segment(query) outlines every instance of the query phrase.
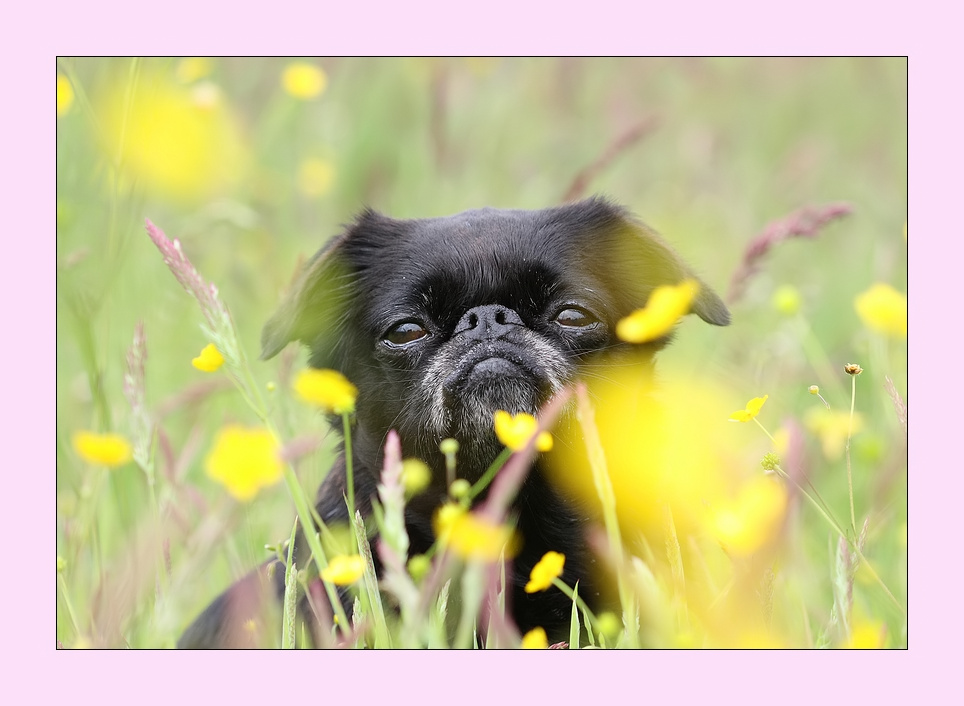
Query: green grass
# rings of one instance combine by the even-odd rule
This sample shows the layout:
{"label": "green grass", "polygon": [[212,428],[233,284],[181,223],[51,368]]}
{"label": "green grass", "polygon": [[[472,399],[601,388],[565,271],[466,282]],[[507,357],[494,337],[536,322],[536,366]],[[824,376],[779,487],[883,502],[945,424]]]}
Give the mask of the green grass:
{"label": "green grass", "polygon": [[[883,624],[888,647],[906,647],[906,441],[885,377],[907,402],[907,339],[889,339],[866,329],[854,310],[854,297],[880,281],[906,293],[907,63],[901,59],[715,60],[498,60],[320,59],[329,83],[318,99],[301,102],[281,90],[282,60],[213,59],[205,77],[178,84],[179,60],[61,59],[58,69],[74,84],[74,103],[58,120],[57,173],[57,555],[64,563],[58,574],[57,639],[63,646],[168,647],[204,605],[290,535],[295,513],[292,485],[276,484],[247,506],[236,503],[204,473],[203,460],[224,423],[256,424],[259,417],[223,372],[204,374],[189,364],[209,340],[196,302],[179,286],[143,229],[145,216],[182,242],[183,250],[231,311],[250,386],[265,398],[266,415],[284,440],[313,435],[320,447],[297,463],[292,476],[310,499],[331,463],[334,439],[319,416],[293,398],[284,380],[306,360],[303,352],[257,362],[260,332],[302,256],[309,256],[364,204],[398,217],[434,216],[482,206],[539,208],[558,203],[578,175],[630,129],[652,118],[655,128],[617,153],[592,179],[586,192],[611,195],[661,232],[722,296],[750,241],[770,223],[803,206],[847,202],[854,211],[811,238],[792,238],[772,248],[732,309],[733,325],[721,330],[687,320],[662,363],[665,377],[695,376],[721,386],[730,412],[758,395],[770,395],[758,418],[771,434],[784,425],[799,428],[800,460],[812,483],[794,502],[778,547],[750,572],[706,537],[667,523],[661,530],[676,542],[631,543],[619,575],[649,621],[647,633],[612,633],[609,644],[739,644],[739,635],[709,629],[732,612],[765,611],[773,644],[839,647],[854,624]],[[131,435],[135,418],[124,392],[125,361],[139,321],[146,337],[145,406],[158,428],[141,466],[132,462],[109,472],[82,462],[71,445],[72,432],[82,429]],[[815,383],[835,410],[850,411],[852,383],[841,368],[852,361],[862,365],[854,404],[863,421],[850,446],[851,494],[845,454],[827,453],[804,419],[823,404],[806,390]],[[155,105],[150,129],[136,130],[139,113],[171,85],[209,107],[198,143],[183,155],[177,143],[148,150],[178,123]],[[743,474],[754,475],[771,442],[754,424],[728,428],[739,447]],[[308,194],[298,187],[298,170],[306,158],[319,158],[334,169],[329,189]],[[770,299],[781,284],[802,293],[802,311],[791,318],[775,310]],[[857,530],[867,523],[859,561],[825,515],[849,531],[852,496]],[[204,182],[166,178],[155,165],[181,156]],[[401,631],[388,610],[388,630]]]}

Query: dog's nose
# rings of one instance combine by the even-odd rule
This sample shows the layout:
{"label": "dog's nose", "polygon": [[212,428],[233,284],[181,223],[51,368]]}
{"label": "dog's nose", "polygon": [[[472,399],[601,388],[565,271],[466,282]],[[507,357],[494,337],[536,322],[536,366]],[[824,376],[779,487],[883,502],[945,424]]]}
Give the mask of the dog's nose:
{"label": "dog's nose", "polygon": [[467,311],[460,320],[454,332],[457,335],[461,334],[472,340],[495,340],[502,336],[516,326],[524,326],[522,319],[514,310],[501,305],[494,304],[475,307]]}

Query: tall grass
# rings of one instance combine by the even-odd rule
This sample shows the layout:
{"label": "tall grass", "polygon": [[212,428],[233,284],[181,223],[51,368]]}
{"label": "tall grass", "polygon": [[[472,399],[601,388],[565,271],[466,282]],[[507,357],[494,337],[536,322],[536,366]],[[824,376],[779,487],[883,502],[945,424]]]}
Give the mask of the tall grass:
{"label": "tall grass", "polygon": [[[604,428],[606,409],[593,409],[602,441],[593,467],[603,493],[597,547],[619,609],[593,616],[575,599],[570,642],[600,646],[907,646],[906,333],[858,310],[854,300],[880,282],[906,292],[906,114],[906,64],[901,60],[317,60],[326,77],[319,94],[284,89],[285,60],[62,59],[59,63],[58,137],[57,642],[66,647],[170,647],[191,618],[232,581],[282,548],[333,460],[335,438],[321,417],[290,391],[305,354],[291,349],[270,364],[253,361],[260,332],[296,266],[365,203],[399,218],[438,215],[483,205],[537,209],[580,193],[605,193],[626,204],[666,236],[720,293],[729,292],[734,325],[721,330],[686,321],[659,365],[669,398],[683,380],[713,391],[690,416],[680,408],[680,434],[696,434],[722,421],[729,495],[716,497],[714,525],[685,502],[666,506],[643,524],[626,520],[627,486],[614,465],[630,432]],[[501,564],[458,560],[410,561],[397,523],[404,501],[398,458],[386,465],[381,500],[384,575],[377,588],[370,574],[358,582],[357,614],[347,611],[329,637],[344,644],[386,646],[519,645],[521,637],[509,621],[490,620],[488,635],[477,634],[475,616],[484,600],[498,606]],[[284,482],[263,487],[252,502],[239,502],[204,472],[219,431],[228,424],[269,427],[285,451]],[[777,479],[787,494],[785,511],[762,545],[740,552],[739,525],[721,540],[723,517],[752,518],[753,491],[741,492],[755,478]],[[145,215],[177,239],[202,281],[218,288],[185,293],[142,227]],[[78,430],[120,434],[131,443],[130,460],[112,468],[84,460],[71,439]],[[229,362],[210,374],[194,368],[190,361],[214,339]],[[769,395],[753,424],[726,423],[726,416],[763,394]],[[262,634],[264,645],[298,644],[301,627]],[[319,541],[314,562],[326,565],[331,552]],[[849,215],[820,218],[845,203]],[[859,377],[843,372],[847,363],[860,363]],[[503,471],[525,472],[513,456]],[[358,532],[354,549],[365,555],[364,534]]]}

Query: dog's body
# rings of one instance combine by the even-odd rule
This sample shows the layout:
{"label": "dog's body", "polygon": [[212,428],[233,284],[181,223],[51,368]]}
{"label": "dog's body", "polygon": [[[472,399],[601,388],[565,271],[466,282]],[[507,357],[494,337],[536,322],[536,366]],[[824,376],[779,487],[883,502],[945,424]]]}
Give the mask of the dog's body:
{"label": "dog's body", "polygon": [[[368,514],[382,467],[382,452],[388,431],[398,431],[404,457],[422,459],[432,471],[432,485],[408,504],[406,518],[412,554],[424,552],[435,542],[431,515],[446,497],[444,459],[438,443],[449,436],[459,441],[457,475],[475,483],[503,448],[492,431],[495,410],[536,415],[551,397],[576,380],[586,368],[632,348],[645,369],[666,338],[639,347],[617,341],[615,322],[645,304],[655,286],[695,277],[669,246],[620,208],[600,199],[537,211],[476,210],[444,218],[397,221],[367,211],[313,259],[263,334],[263,357],[272,357],[293,339],[309,346],[311,367],[339,369],[359,388],[352,436],[356,505]],[[585,513],[554,487],[536,459],[515,503],[521,548],[510,569],[510,614],[522,632],[538,625],[557,637],[567,628],[572,604],[559,590],[529,595],[522,590],[532,567],[547,550],[566,554],[564,581],[580,583],[580,594],[591,601],[595,594],[593,560],[584,541]],[[217,599],[183,635],[179,647],[210,647],[248,644],[251,636],[239,627],[256,602],[265,571],[263,566]],[[344,461],[340,461],[322,484],[317,501],[319,516],[327,523],[347,522]],[[708,287],[702,286],[691,310],[710,323],[724,326],[730,319],[725,306]],[[283,571],[276,571],[272,591],[282,592]]]}

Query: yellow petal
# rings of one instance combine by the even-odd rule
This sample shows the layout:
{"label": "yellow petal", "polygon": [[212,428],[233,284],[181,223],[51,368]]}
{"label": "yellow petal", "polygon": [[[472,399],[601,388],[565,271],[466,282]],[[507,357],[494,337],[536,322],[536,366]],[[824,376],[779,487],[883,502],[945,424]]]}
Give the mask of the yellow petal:
{"label": "yellow petal", "polygon": [[213,372],[220,368],[224,362],[224,358],[213,344],[207,344],[201,351],[198,357],[192,358],[192,365],[197,369],[204,372]]}
{"label": "yellow petal", "polygon": [[78,454],[88,462],[113,467],[122,465],[132,459],[132,446],[123,436],[116,434],[99,434],[87,431],[78,431],[73,436],[73,445]]}
{"label": "yellow petal", "polygon": [[279,444],[273,434],[266,428],[246,428],[239,425],[228,425],[219,431],[212,448],[205,460],[205,468],[209,477],[224,485],[230,494],[240,501],[247,502],[254,498],[261,489],[277,483],[282,477],[282,463],[279,456]]}
{"label": "yellow petal", "polygon": [[294,62],[285,68],[282,75],[282,85],[289,94],[297,98],[305,100],[315,98],[323,92],[327,85],[327,76],[319,66],[305,62]]}
{"label": "yellow petal", "polygon": [[634,312],[617,323],[616,332],[619,339],[632,343],[641,343],[654,340],[667,334],[681,317],[688,313],[693,299],[698,292],[699,286],[695,280],[686,280],[677,285],[665,285],[657,287],[653,290],[645,307]]}
{"label": "yellow petal", "polygon": [[362,557],[358,555],[340,555],[331,558],[326,568],[321,571],[321,577],[325,580],[340,586],[346,586],[355,582],[361,578],[365,570],[365,563]]}
{"label": "yellow petal", "polygon": [[294,384],[295,391],[302,399],[327,411],[342,414],[354,411],[357,394],[357,388],[343,375],[337,371],[329,369],[305,369],[297,377]]}
{"label": "yellow petal", "polygon": [[524,649],[548,649],[548,641],[546,631],[541,627],[536,627],[529,631],[522,637],[521,646]]}

